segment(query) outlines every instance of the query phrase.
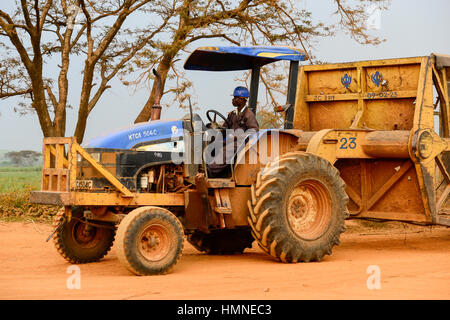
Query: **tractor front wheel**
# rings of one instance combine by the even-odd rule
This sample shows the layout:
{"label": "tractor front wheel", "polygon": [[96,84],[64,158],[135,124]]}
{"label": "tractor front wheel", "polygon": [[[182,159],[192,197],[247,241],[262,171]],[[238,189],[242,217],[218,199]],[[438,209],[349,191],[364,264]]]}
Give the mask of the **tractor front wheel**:
{"label": "tractor front wheel", "polygon": [[128,270],[137,275],[152,275],[168,273],[171,269],[178,261],[182,254],[184,237],[183,227],[177,217],[167,210],[159,207],[141,207],[130,212],[121,222],[118,227],[117,244],[117,249],[118,257],[121,262]]}
{"label": "tractor front wheel", "polygon": [[83,215],[84,211],[83,207],[74,207],[71,211],[71,216],[70,220],[66,217],[64,209],[60,210],[55,216],[53,221],[55,229],[59,225],[57,230],[53,239],[56,248],[63,258],[71,263],[76,264],[94,262],[98,261],[106,255],[111,248],[113,244],[116,230],[114,224],[104,224],[104,226],[96,223],[95,226],[85,219]]}

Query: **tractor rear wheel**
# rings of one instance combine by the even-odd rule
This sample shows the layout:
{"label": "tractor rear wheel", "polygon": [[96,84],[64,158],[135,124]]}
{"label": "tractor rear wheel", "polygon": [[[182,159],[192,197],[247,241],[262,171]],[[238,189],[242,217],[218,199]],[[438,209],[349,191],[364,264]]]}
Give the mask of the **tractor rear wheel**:
{"label": "tractor rear wheel", "polygon": [[117,251],[118,257],[122,264],[130,271],[138,275],[152,275],[168,273],[177,262],[181,256],[183,248],[184,234],[183,227],[177,217],[169,211],[165,209],[157,207],[141,207],[130,212],[121,222],[118,227],[117,244]]}
{"label": "tractor rear wheel", "polygon": [[345,191],[345,184],[341,178],[337,169],[326,160],[317,156],[300,152],[293,152],[282,155],[276,160],[268,164],[258,175],[256,184],[251,186],[251,198],[248,202],[250,214],[248,220],[251,227],[253,236],[264,251],[282,262],[299,262],[320,261],[326,254],[330,255],[334,246],[339,244],[340,234],[345,231],[345,220],[349,215],[347,207],[348,197]]}
{"label": "tractor rear wheel", "polygon": [[[83,216],[84,210],[82,207],[73,207],[70,221],[64,221],[62,225],[57,230],[53,239],[56,248],[63,258],[71,263],[76,264],[86,263],[98,261],[106,255],[113,245],[116,230],[114,224],[106,224],[101,228],[99,223],[94,226],[90,224]],[[64,218],[64,208],[55,215],[52,225],[56,228]]]}
{"label": "tractor rear wheel", "polygon": [[209,233],[205,233],[200,231],[196,231],[187,237],[188,242],[201,252],[204,252],[211,255],[226,255],[238,253],[238,254],[242,254],[246,248],[251,248],[254,241],[254,239],[249,228],[237,228],[235,229],[225,229],[213,230]]}

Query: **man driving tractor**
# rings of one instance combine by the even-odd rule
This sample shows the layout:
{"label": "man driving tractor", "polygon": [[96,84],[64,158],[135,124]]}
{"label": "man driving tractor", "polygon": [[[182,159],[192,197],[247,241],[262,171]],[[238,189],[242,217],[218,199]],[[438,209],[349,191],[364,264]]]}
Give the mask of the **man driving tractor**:
{"label": "man driving tractor", "polygon": [[247,103],[247,99],[249,98],[249,92],[247,88],[239,86],[234,89],[232,103],[237,109],[232,111],[228,114],[227,121],[224,125],[227,129],[231,129],[235,130],[240,128],[245,131],[249,129],[259,130],[259,126],[255,114],[247,107],[245,107]]}
{"label": "man driving tractor", "polygon": [[[221,177],[229,175],[228,169],[230,164],[230,159],[228,159],[226,150],[232,150],[233,154],[236,152],[238,143],[237,142],[238,138],[248,130],[255,131],[260,128],[255,115],[250,108],[246,107],[247,101],[249,97],[249,90],[245,87],[239,86],[234,89],[232,103],[237,109],[232,111],[228,114],[227,118],[222,127],[225,129],[229,129],[234,130],[231,139],[224,141],[223,147],[208,166],[208,172],[210,177]],[[230,151],[227,152],[231,155]]]}

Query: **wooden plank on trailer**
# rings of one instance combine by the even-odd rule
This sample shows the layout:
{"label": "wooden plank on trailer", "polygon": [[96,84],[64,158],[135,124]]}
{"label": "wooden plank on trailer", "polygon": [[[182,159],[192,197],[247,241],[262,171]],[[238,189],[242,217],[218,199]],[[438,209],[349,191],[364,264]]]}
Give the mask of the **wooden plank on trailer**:
{"label": "wooden plank on trailer", "polygon": [[353,202],[358,205],[359,209],[356,211],[357,213],[361,212],[362,208],[362,202],[361,198],[358,194],[350,185],[351,184],[346,183],[346,192],[347,194]]}
{"label": "wooden plank on trailer", "polygon": [[321,102],[342,101],[346,101],[362,99],[366,100],[385,99],[391,99],[414,98],[417,96],[417,91],[407,90],[409,91],[393,91],[371,92],[364,92],[360,94],[355,93],[343,94],[334,94],[312,95],[306,95],[305,102]]}
{"label": "wooden plank on trailer", "polygon": [[[444,137],[448,136],[449,128],[449,122],[445,120],[448,119],[448,112],[449,98],[447,89],[445,85],[447,82],[445,78],[441,78],[440,74],[436,69],[434,65],[432,67],[434,84],[439,97],[441,109],[440,112],[441,117],[440,124],[442,127]],[[441,76],[445,77],[445,71]]]}
{"label": "wooden plank on trailer", "polygon": [[401,221],[422,222],[431,222],[431,220],[427,218],[424,214],[418,214],[403,212],[383,212],[371,211],[368,211],[361,213],[361,215],[358,215],[358,218],[370,218],[374,219],[393,220]]}
{"label": "wooden plank on trailer", "polygon": [[429,57],[424,57],[420,69],[417,94],[416,105],[415,110],[413,130],[416,131],[422,129],[430,128],[434,127],[434,119],[433,96],[433,87],[432,78],[433,76]]}
{"label": "wooden plank on trailer", "polygon": [[358,95],[358,102],[357,111],[352,123],[349,128],[355,129],[361,127],[361,121],[363,117],[364,113],[366,109],[366,103],[363,98],[362,98],[365,93],[367,90],[367,85],[366,80],[365,69],[363,69],[360,65],[357,69],[357,73]]}
{"label": "wooden plank on trailer", "polygon": [[436,208],[437,211],[439,215],[439,213],[442,208],[442,207],[446,201],[450,193],[450,183],[445,189],[442,194],[440,198],[437,203]]}
{"label": "wooden plank on trailer", "polygon": [[381,197],[385,194],[412,166],[412,162],[409,160],[404,163],[396,173],[389,179],[388,180],[384,185],[380,187],[374,195],[368,200],[367,209],[368,210],[374,206],[376,202],[381,199]]}
{"label": "wooden plank on trailer", "polygon": [[446,168],[445,165],[440,156],[437,156],[435,159],[436,162],[443,176],[448,184],[450,184],[450,177],[449,173]]}
{"label": "wooden plank on trailer", "polygon": [[317,71],[334,70],[354,68],[359,66],[366,67],[396,66],[398,65],[419,64],[424,57],[414,57],[412,58],[385,59],[381,60],[371,60],[354,62],[344,63],[340,63],[320,65],[314,65],[304,66],[305,71]]}

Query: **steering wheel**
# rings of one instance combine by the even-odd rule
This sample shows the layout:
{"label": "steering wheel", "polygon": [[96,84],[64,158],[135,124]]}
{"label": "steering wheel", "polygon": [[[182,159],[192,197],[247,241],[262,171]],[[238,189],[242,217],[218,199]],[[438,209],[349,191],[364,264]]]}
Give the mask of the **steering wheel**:
{"label": "steering wheel", "polygon": [[[220,126],[219,126],[216,121],[216,117],[217,115],[224,120],[225,123],[228,128],[230,128],[230,124],[226,118],[219,112],[215,110],[211,109],[206,111],[206,116],[207,118],[210,122],[212,127],[215,128],[224,128]],[[214,114],[213,121],[211,118],[210,113],[212,113]]]}

